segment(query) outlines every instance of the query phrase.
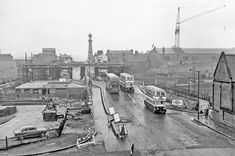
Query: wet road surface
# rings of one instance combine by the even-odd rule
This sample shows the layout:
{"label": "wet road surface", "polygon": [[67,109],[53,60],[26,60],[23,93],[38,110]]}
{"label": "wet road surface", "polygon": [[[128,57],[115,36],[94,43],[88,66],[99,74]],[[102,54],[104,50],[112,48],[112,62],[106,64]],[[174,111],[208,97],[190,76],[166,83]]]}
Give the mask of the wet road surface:
{"label": "wet road surface", "polygon": [[111,106],[115,107],[116,112],[118,112],[121,118],[127,119],[132,122],[126,123],[128,131],[128,137],[123,141],[119,140],[113,135],[112,130],[107,127],[107,117],[104,112],[102,106],[99,89],[93,86],[93,94],[95,117],[95,121],[97,129],[102,133],[105,144],[106,151],[118,151],[129,150],[132,143],[134,143],[136,149],[143,151],[158,151],[181,149],[189,149],[212,148],[224,148],[226,147],[231,148],[235,147],[228,139],[205,127],[194,122],[193,121],[194,114],[170,110],[167,110],[166,115],[160,114],[154,114],[145,108],[143,101],[144,101],[144,94],[140,91],[138,87],[135,87],[135,93],[131,94],[124,92],[120,90],[119,94],[110,94],[105,90],[103,82],[97,82],[97,84],[103,88],[104,98],[105,104],[107,108]]}

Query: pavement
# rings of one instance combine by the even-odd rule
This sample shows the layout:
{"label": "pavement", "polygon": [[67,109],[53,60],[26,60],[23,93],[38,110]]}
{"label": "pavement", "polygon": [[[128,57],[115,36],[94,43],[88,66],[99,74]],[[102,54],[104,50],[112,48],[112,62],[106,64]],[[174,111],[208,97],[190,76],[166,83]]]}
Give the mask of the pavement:
{"label": "pavement", "polygon": [[226,136],[226,137],[231,139],[234,140],[235,140],[235,129],[232,127],[231,127],[219,122],[212,119],[206,119],[205,116],[200,116],[198,121],[197,117],[196,119],[195,117],[194,120],[213,130],[222,135]]}
{"label": "pavement", "polygon": [[[194,120],[213,130],[222,135],[226,136],[226,137],[235,141],[235,128],[229,126],[218,121],[213,120],[213,118],[209,119],[210,118],[206,119],[204,115],[200,115],[199,120],[196,118]],[[207,106],[209,102],[205,100],[200,99],[200,106]]]}

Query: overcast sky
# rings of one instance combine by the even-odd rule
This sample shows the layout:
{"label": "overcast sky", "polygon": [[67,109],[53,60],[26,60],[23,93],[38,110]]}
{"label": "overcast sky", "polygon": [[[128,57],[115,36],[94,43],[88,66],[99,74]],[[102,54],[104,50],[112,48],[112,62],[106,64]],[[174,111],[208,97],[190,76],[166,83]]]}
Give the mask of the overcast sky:
{"label": "overcast sky", "polygon": [[15,58],[22,58],[25,52],[36,54],[41,52],[41,48],[46,47],[56,48],[58,53],[66,53],[72,56],[76,60],[83,60],[87,59],[88,45],[88,35],[90,32],[93,36],[93,53],[100,49],[106,51],[107,49],[116,50],[132,49],[145,52],[154,44],[158,47],[170,47],[174,45],[174,36],[177,13],[177,7],[181,6],[181,20],[201,13],[226,4],[226,7],[193,19],[181,24],[181,47],[189,48],[190,47],[205,47],[212,48],[217,47],[228,48],[235,47],[235,3],[231,0],[135,0],[0,0],[0,48],[2,53],[12,53]]}

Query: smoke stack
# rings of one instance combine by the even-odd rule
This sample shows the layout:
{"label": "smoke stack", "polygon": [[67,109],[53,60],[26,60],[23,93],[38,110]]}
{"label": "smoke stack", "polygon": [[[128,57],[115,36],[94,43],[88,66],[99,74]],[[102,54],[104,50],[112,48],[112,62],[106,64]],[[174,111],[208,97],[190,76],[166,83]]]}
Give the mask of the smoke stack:
{"label": "smoke stack", "polygon": [[162,51],[163,56],[165,56],[165,48],[163,46]]}

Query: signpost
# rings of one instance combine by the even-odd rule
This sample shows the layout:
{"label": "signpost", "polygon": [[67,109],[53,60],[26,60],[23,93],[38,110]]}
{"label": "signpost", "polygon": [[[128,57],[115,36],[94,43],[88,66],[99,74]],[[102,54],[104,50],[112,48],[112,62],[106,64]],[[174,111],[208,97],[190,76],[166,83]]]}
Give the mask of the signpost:
{"label": "signpost", "polygon": [[183,105],[183,100],[172,100],[172,105],[181,106]]}

